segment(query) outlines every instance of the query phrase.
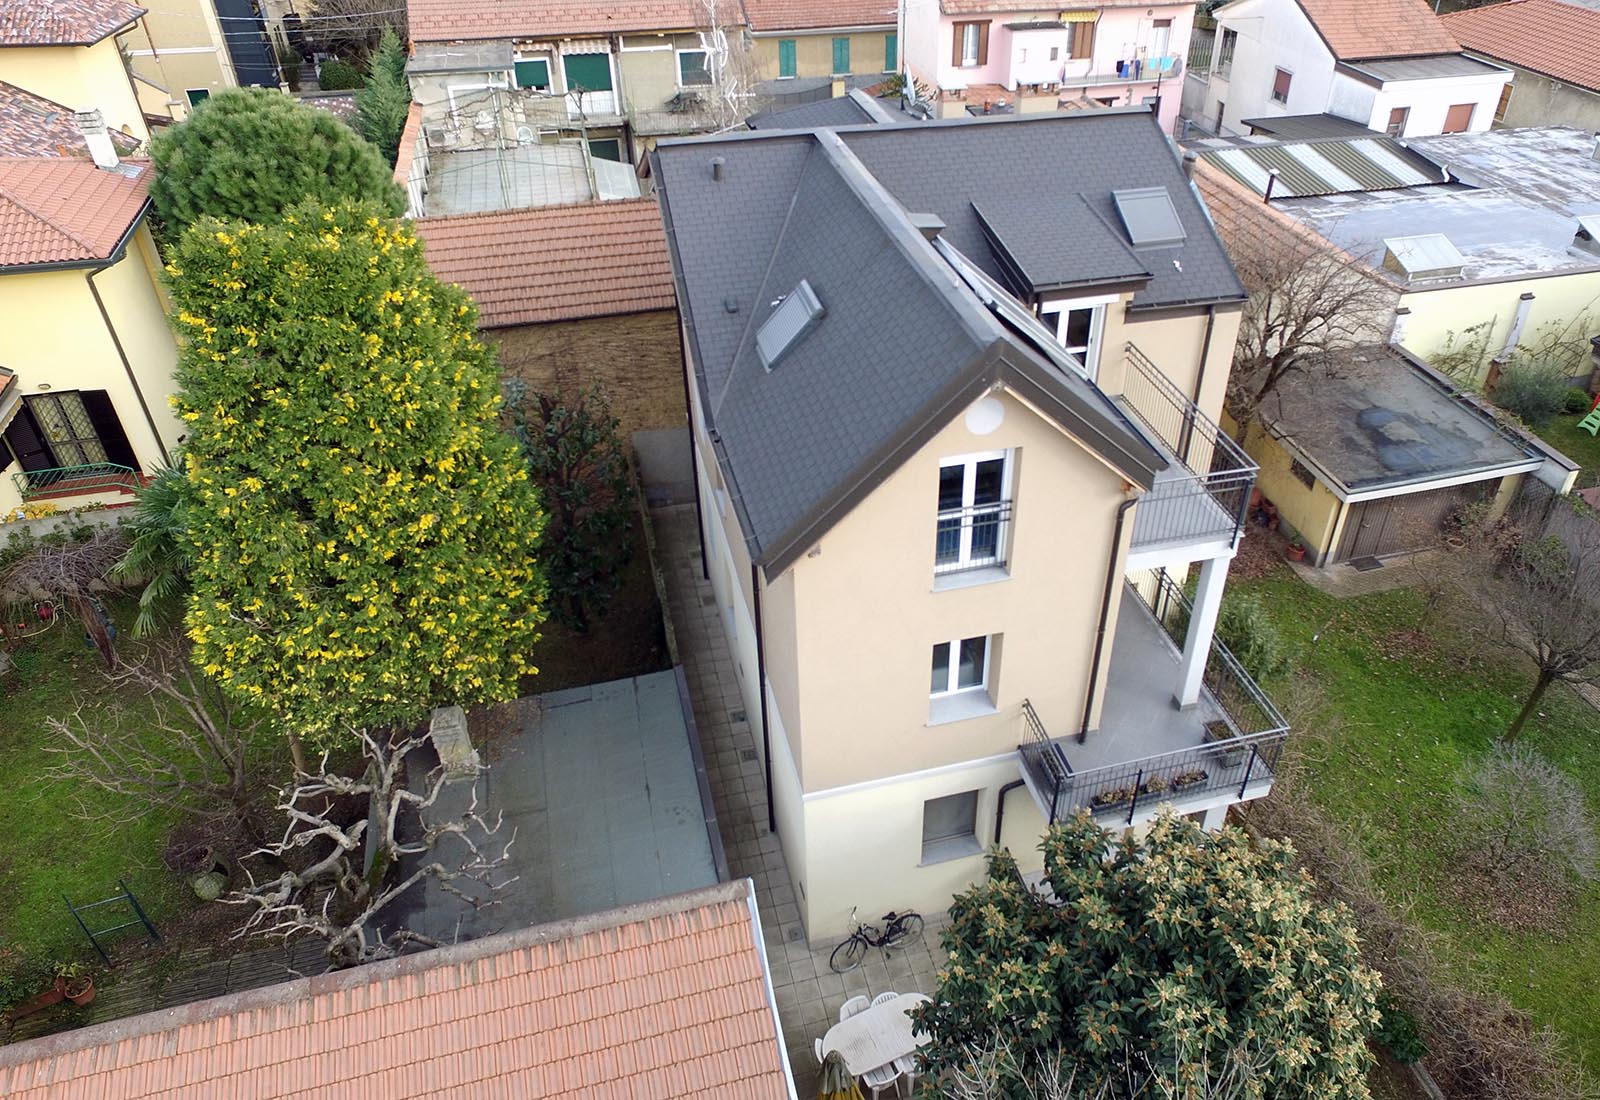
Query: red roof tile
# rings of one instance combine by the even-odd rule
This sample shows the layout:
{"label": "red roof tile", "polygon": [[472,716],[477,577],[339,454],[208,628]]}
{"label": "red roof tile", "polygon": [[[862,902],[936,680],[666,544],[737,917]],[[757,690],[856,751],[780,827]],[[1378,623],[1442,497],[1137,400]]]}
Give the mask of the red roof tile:
{"label": "red roof tile", "polygon": [[1600,92],[1600,10],[1549,0],[1517,0],[1455,12],[1441,17],[1445,26],[1467,50],[1588,89]]}
{"label": "red roof tile", "polygon": [[639,1098],[711,1095],[763,1100],[793,1097],[782,1042],[764,970],[748,878],[583,918],[507,933],[403,958],[201,1002],[0,1048],[0,1094],[14,1100],[201,1098],[208,1100],[310,1100],[605,1096]]}
{"label": "red roof tile", "polygon": [[744,8],[753,30],[762,31],[878,26],[893,27],[897,20],[896,0],[744,0]]}
{"label": "red roof tile", "polygon": [[84,158],[0,158],[0,269],[38,264],[79,262],[110,258],[145,209],[150,169],[144,162],[126,162],[119,170],[102,170]]}
{"label": "red roof tile", "polygon": [[419,219],[415,227],[426,245],[426,259],[441,279],[461,285],[477,302],[481,327],[498,327],[674,308],[675,297],[670,260],[656,202],[646,198]]}
{"label": "red roof tile", "polygon": [[[71,109],[0,80],[0,157],[69,156],[88,156],[88,151]],[[129,136],[108,128],[109,135],[122,153],[130,153],[139,143]]]}
{"label": "red roof tile", "polygon": [[0,46],[89,45],[98,42],[145,14],[147,9],[119,0],[5,0],[0,5]]}
{"label": "red roof tile", "polygon": [[1298,0],[1299,4],[1337,59],[1344,61],[1393,57],[1425,56],[1460,52],[1460,46],[1435,15],[1427,0]]}
{"label": "red roof tile", "polygon": [[[540,38],[633,31],[653,31],[707,27],[709,20],[707,9],[699,0],[408,0],[408,33],[415,42],[469,40],[520,37]],[[736,2],[725,2],[730,24],[742,22]]]}

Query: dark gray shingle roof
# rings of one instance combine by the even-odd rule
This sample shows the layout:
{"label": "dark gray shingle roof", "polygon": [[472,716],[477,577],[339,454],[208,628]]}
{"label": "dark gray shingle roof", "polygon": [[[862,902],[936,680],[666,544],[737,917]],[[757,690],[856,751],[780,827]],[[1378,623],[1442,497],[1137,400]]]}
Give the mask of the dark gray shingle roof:
{"label": "dark gray shingle roof", "polygon": [[848,96],[816,100],[791,107],[770,110],[753,115],[745,121],[750,130],[781,130],[786,129],[807,130],[817,128],[869,124],[875,121],[869,113]]}
{"label": "dark gray shingle roof", "polygon": [[1106,224],[1090,207],[1084,196],[1076,195],[1062,203],[1045,207],[1022,200],[988,196],[973,200],[973,205],[998,267],[1005,275],[1004,283],[1026,298],[1041,291],[1120,279],[1145,282],[1153,273],[1150,266],[1134,252],[1119,229]]}

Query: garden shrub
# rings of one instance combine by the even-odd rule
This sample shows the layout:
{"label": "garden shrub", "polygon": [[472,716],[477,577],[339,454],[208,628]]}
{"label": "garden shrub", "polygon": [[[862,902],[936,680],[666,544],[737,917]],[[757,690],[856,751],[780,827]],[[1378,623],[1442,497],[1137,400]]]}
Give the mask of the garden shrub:
{"label": "garden shrub", "polygon": [[1494,387],[1493,401],[1534,428],[1544,427],[1559,412],[1566,407],[1567,393],[1572,388],[1568,375],[1558,366],[1546,362],[1518,361],[1505,368]]}
{"label": "garden shrub", "polygon": [[333,59],[319,65],[318,84],[323,91],[359,90],[365,86],[366,80],[364,74],[357,66],[338,59]]}
{"label": "garden shrub", "polygon": [[1565,397],[1564,412],[1575,415],[1588,412],[1594,399],[1586,390],[1576,387],[1572,387],[1567,390]]}
{"label": "garden shrub", "polygon": [[1224,599],[1218,618],[1217,636],[1252,677],[1259,681],[1276,677],[1287,672],[1291,664],[1289,652],[1274,621],[1255,594],[1236,594]]}
{"label": "garden shrub", "polygon": [[1373,1038],[1397,1061],[1403,1064],[1414,1064],[1428,1054],[1428,1048],[1422,1038],[1419,1025],[1415,1016],[1401,1005],[1389,992],[1382,992],[1378,999],[1379,1023]]}

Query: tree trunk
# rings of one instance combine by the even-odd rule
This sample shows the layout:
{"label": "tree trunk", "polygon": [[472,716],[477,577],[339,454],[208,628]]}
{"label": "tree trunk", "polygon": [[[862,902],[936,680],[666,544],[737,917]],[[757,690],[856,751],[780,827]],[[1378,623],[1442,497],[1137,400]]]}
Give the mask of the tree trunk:
{"label": "tree trunk", "polygon": [[1555,673],[1546,669],[1541,669],[1537,680],[1527,698],[1521,711],[1511,725],[1500,738],[1500,744],[1507,745],[1513,743],[1521,734],[1528,719],[1534,712],[1543,695],[1555,678]]}
{"label": "tree trunk", "polygon": [[310,774],[300,736],[296,730],[290,729],[287,734],[293,765],[297,776],[305,776]]}

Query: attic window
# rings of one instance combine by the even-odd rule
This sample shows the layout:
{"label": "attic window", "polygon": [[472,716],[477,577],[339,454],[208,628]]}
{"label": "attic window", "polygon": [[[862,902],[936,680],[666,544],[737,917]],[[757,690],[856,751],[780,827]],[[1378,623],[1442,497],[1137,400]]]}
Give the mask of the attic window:
{"label": "attic window", "polygon": [[1180,243],[1186,239],[1186,233],[1165,186],[1113,191],[1113,198],[1131,241],[1136,246],[1168,245]]}
{"label": "attic window", "polygon": [[806,280],[801,280],[790,294],[784,297],[770,316],[760,326],[756,335],[756,347],[764,368],[770,371],[794,345],[820,321],[824,314],[824,309],[819,299]]}
{"label": "attic window", "polygon": [[1385,239],[1384,269],[1405,275],[1411,282],[1455,278],[1463,274],[1465,259],[1444,234],[1426,234]]}

